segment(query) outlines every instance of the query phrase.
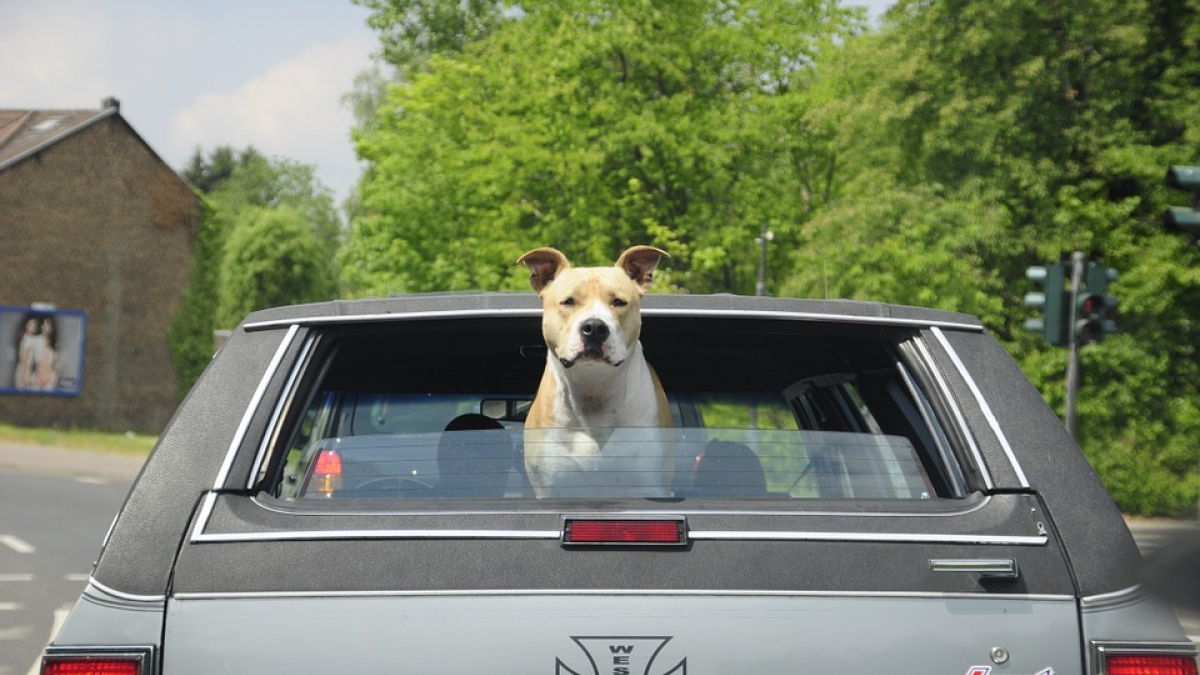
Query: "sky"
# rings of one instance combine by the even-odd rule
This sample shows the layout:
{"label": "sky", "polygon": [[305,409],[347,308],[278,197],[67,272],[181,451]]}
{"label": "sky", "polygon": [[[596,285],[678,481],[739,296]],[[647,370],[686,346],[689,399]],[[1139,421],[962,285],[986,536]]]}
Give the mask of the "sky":
{"label": "sky", "polygon": [[[198,148],[255,146],[262,153],[314,165],[320,181],[334,191],[339,203],[351,192],[361,171],[348,134],[355,120],[341,98],[352,89],[355,74],[372,67],[378,36],[365,25],[369,11],[346,0],[0,0],[0,109],[100,109],[102,99],[114,95],[121,103],[121,114],[168,165],[179,171]],[[866,5],[874,17],[892,0],[846,0],[847,4]]]}

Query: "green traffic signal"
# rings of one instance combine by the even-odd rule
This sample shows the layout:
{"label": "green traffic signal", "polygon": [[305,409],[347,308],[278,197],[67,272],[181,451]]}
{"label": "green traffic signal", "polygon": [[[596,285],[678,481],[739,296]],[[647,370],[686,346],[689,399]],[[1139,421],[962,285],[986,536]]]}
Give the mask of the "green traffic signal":
{"label": "green traffic signal", "polygon": [[1200,167],[1196,166],[1183,166],[1173,165],[1168,167],[1166,178],[1166,182],[1169,187],[1187,191],[1195,191],[1200,189]]}
{"label": "green traffic signal", "polygon": [[1060,262],[1053,265],[1028,267],[1026,271],[1026,277],[1043,290],[1025,294],[1024,304],[1036,313],[1035,318],[1028,319],[1024,324],[1024,328],[1040,334],[1051,345],[1064,346],[1068,343],[1067,327],[1069,296],[1064,286],[1066,265]]}
{"label": "green traffic signal", "polygon": [[1094,293],[1082,293],[1077,296],[1074,326],[1075,339],[1078,344],[1096,344],[1103,340],[1106,333],[1103,316],[1104,296]]}
{"label": "green traffic signal", "polygon": [[1077,293],[1074,311],[1073,329],[1075,339],[1078,344],[1095,344],[1103,341],[1106,335],[1116,331],[1116,323],[1107,316],[1110,310],[1115,311],[1117,304],[1116,298],[1107,294],[1108,283],[1117,279],[1119,275],[1117,270],[1088,261],[1084,281],[1086,288]]}
{"label": "green traffic signal", "polygon": [[1200,166],[1169,166],[1167,171],[1166,182],[1169,187],[1189,192],[1191,196],[1191,207],[1170,207],[1164,212],[1163,217],[1164,226],[1169,231],[1188,233],[1194,241],[1200,241]]}
{"label": "green traffic signal", "polygon": [[1100,265],[1089,261],[1086,268],[1085,283],[1088,291],[1099,294],[1106,294],[1108,283],[1115,281],[1119,278],[1119,274],[1118,270]]}
{"label": "green traffic signal", "polygon": [[1164,214],[1164,225],[1168,231],[1181,232],[1187,233],[1193,236],[1200,236],[1200,213],[1190,208],[1182,207],[1170,207]]}

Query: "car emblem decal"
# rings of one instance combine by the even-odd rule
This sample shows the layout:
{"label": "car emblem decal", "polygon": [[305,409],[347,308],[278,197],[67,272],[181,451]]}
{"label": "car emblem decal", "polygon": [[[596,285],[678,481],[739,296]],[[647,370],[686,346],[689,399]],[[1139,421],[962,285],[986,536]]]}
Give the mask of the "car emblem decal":
{"label": "car emblem decal", "polygon": [[586,656],[589,666],[575,669],[557,657],[555,675],[687,675],[686,658],[669,668],[656,668],[654,664],[656,658],[672,637],[631,636],[595,637],[576,637],[572,638]]}

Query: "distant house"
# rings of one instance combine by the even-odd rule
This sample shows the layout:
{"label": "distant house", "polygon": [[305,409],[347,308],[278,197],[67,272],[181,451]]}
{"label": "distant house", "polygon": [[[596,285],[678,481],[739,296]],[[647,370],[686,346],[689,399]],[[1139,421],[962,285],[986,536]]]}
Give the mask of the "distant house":
{"label": "distant house", "polygon": [[[0,110],[0,423],[28,426],[76,427],[157,432],[169,418],[178,402],[176,378],[168,345],[168,327],[187,287],[198,208],[196,195],[122,117],[118,100],[108,97],[98,110]],[[36,385],[33,353],[57,356]],[[40,324],[56,322],[59,326],[42,337]]]}

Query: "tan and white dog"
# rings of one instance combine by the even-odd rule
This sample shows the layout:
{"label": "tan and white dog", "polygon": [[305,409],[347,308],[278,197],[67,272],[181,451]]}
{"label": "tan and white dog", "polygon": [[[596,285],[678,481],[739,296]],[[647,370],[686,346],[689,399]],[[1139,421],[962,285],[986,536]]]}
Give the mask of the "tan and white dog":
{"label": "tan and white dog", "polygon": [[669,496],[674,460],[670,444],[655,436],[653,429],[674,426],[662,385],[646,360],[639,340],[641,327],[640,299],[652,284],[654,271],[666,252],[649,246],[636,246],[626,250],[612,267],[573,268],[564,254],[552,248],[534,249],[517,260],[531,271],[531,285],[543,301],[543,334],[548,350],[546,368],[525,423],[525,466],[531,484],[538,498],[560,496]]}

